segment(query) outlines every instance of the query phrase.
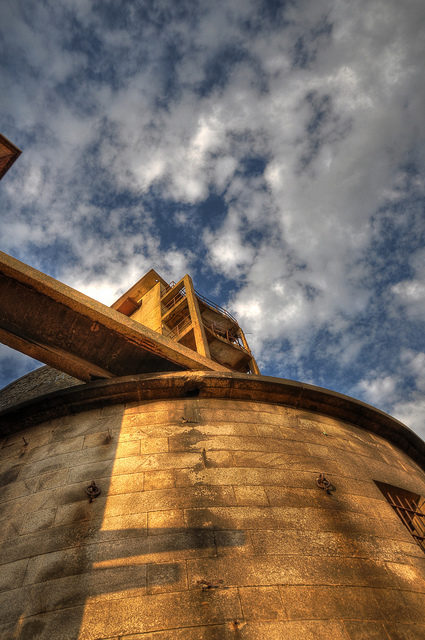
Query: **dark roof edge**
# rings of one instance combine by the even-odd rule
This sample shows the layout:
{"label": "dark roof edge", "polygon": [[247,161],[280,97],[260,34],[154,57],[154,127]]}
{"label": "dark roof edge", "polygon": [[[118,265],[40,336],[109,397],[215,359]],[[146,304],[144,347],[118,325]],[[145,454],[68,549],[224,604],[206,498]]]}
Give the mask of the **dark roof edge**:
{"label": "dark roof edge", "polygon": [[400,448],[425,470],[425,442],[408,427],[389,415],[363,402],[333,391],[296,381],[264,376],[221,372],[187,371],[179,372],[135,375],[94,381],[46,394],[15,405],[0,412],[0,435],[5,435],[47,420],[107,405],[132,402],[195,396],[202,398],[214,398],[263,401],[320,413],[343,420],[377,434]]}

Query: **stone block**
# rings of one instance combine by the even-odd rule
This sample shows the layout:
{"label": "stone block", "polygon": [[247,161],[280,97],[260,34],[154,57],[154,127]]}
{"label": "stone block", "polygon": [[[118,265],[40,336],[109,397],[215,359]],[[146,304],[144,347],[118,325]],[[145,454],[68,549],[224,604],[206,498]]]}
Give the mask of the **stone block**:
{"label": "stone block", "polygon": [[[84,613],[84,606],[78,607],[71,607],[52,612],[44,613],[25,618],[19,621],[19,640],[49,640],[57,637],[58,628],[60,630],[60,640],[76,640],[75,630],[80,628],[81,623]],[[6,636],[7,640],[10,640],[10,636]]]}
{"label": "stone block", "polygon": [[408,621],[412,623],[417,623],[421,624],[424,623],[425,599],[425,594],[423,591],[422,593],[413,591],[403,591],[398,594],[395,591],[392,595],[394,597],[398,595],[403,602],[402,604],[396,604],[394,609],[400,608],[405,614],[405,621]]}
{"label": "stone block", "polygon": [[139,472],[147,470],[190,468],[200,463],[200,457],[199,453],[185,452],[179,453],[163,453],[149,454],[138,457],[125,458],[115,461],[114,468],[114,474]]}
{"label": "stone block", "polygon": [[307,531],[320,530],[338,532],[350,536],[376,536],[408,542],[412,541],[410,535],[397,518],[385,520],[359,513],[318,507],[314,508],[302,507],[298,508],[288,507],[273,507],[272,509],[275,526],[270,528],[292,529],[295,522],[298,529]]}
{"label": "stone block", "polygon": [[51,442],[42,446],[33,447],[30,443],[26,449],[28,452],[25,457],[25,462],[30,462],[32,463],[41,460],[45,460],[51,457],[67,453],[81,450],[83,446],[84,438],[83,436],[78,436],[59,442]]}
{"label": "stone block", "polygon": [[135,473],[133,474],[113,476],[109,479],[105,479],[102,483],[98,479],[99,486],[102,485],[102,491],[109,496],[118,494],[142,492],[144,487],[144,473]]}
{"label": "stone block", "polygon": [[[197,486],[193,487],[161,489],[129,494],[108,495],[106,504],[103,504],[101,496],[85,509],[83,504],[84,511],[92,511],[96,513],[103,507],[107,517],[155,510],[162,511],[177,508],[192,508],[201,507],[213,503],[219,505],[232,505],[236,503],[232,487],[218,487]],[[69,517],[73,518],[73,513],[76,505],[74,503],[67,512],[68,505],[58,508],[57,523],[65,523]]]}
{"label": "stone block", "polygon": [[259,486],[235,486],[234,490],[237,502],[239,505],[254,506],[266,506],[269,504],[268,499],[266,492],[263,487]]}
{"label": "stone block", "polygon": [[95,569],[89,573],[67,576],[29,585],[12,591],[0,593],[0,623],[5,623],[11,621],[84,604],[89,599],[93,602],[98,598],[105,600],[120,599],[124,591],[128,596],[141,596],[146,594],[146,570],[138,565],[122,565]]}
{"label": "stone block", "polygon": [[259,424],[274,424],[280,426],[285,422],[285,412],[281,413],[267,410],[269,406],[262,404],[252,405],[249,411],[243,402],[239,404],[239,408],[232,409],[228,404],[221,401],[212,408],[208,408],[203,404],[201,405],[200,412],[203,423],[212,422],[219,423],[226,422]]}
{"label": "stone block", "polygon": [[129,440],[123,441],[119,440],[116,444],[116,448],[114,454],[116,459],[123,458],[127,458],[133,456],[140,456],[140,440]]}
{"label": "stone block", "polygon": [[16,481],[24,466],[23,462],[12,459],[11,461],[7,460],[0,463],[0,487],[3,487],[12,483]]}
{"label": "stone block", "polygon": [[240,530],[251,529],[271,529],[278,528],[279,524],[276,519],[272,509],[265,507],[209,507],[211,508],[185,509],[185,518],[186,522],[189,527],[200,528]]}
{"label": "stone block", "polygon": [[396,640],[393,636],[388,634],[383,623],[382,622],[364,621],[346,621],[344,626],[350,640]]}
{"label": "stone block", "polygon": [[306,620],[302,621],[285,621],[281,620],[271,621],[248,621],[240,620],[236,626],[233,622],[228,622],[227,627],[230,631],[229,636],[224,636],[225,640],[229,639],[238,638],[238,640],[287,640],[330,640],[348,640],[342,622],[329,620],[317,621]]}
{"label": "stone block", "polygon": [[24,517],[22,525],[20,529],[20,534],[25,534],[42,530],[46,529],[52,525],[55,518],[56,512],[56,508],[52,508],[46,509],[39,510]]}
{"label": "stone block", "polygon": [[398,587],[403,590],[412,590],[424,593],[425,591],[425,571],[422,569],[417,567],[412,563],[407,561],[403,563],[389,562],[385,563],[389,573],[393,578]]}
{"label": "stone block", "polygon": [[74,548],[33,557],[29,559],[27,572],[25,576],[25,584],[30,584],[52,580],[72,575],[76,575],[84,573],[92,569],[91,562],[85,551],[78,548]]}
{"label": "stone block", "polygon": [[0,450],[0,461],[6,460],[12,458],[18,458],[22,456],[25,451],[24,446],[24,442],[22,439],[8,444],[5,443],[5,439],[3,439],[2,447],[1,445]]}
{"label": "stone block", "polygon": [[286,618],[282,601],[278,587],[244,587],[239,589],[241,601],[243,616],[245,620],[270,620]]}
{"label": "stone block", "polygon": [[17,481],[8,484],[0,488],[0,503],[7,502],[11,500],[25,496],[31,493],[33,489],[30,483],[22,481]]}
{"label": "stone block", "polygon": [[255,530],[249,531],[255,555],[282,555],[289,554],[355,557],[369,557],[377,560],[397,562],[417,551],[423,553],[417,545],[377,537],[370,535],[362,535],[331,531],[289,529],[277,530]]}
{"label": "stone block", "polygon": [[141,439],[140,444],[141,450],[141,454],[160,453],[164,452],[168,452],[168,438],[164,437],[146,437]]}
{"label": "stone block", "polygon": [[[121,429],[122,427],[122,432],[126,432],[127,428],[155,425],[170,424],[168,407],[163,410],[151,411],[147,413],[141,412],[136,412],[131,414],[127,412],[123,415]],[[176,422],[181,421],[181,416],[176,417]]]}
{"label": "stone block", "polygon": [[68,482],[71,484],[85,481],[89,482],[95,478],[97,479],[111,476],[113,470],[115,476],[115,462],[113,458],[99,462],[91,463],[74,466],[69,469]]}
{"label": "stone block", "polygon": [[147,593],[150,594],[172,592],[187,590],[187,582],[186,567],[185,563],[170,562],[166,563],[147,564]]}
{"label": "stone block", "polygon": [[151,471],[144,472],[144,488],[146,491],[150,490],[170,488],[175,486],[175,471],[171,469],[167,470]]}
{"label": "stone block", "polygon": [[374,595],[375,589],[361,587],[327,586],[318,585],[313,587],[301,585],[297,586],[280,586],[282,598],[288,619],[336,619],[385,620],[384,616]]}
{"label": "stone block", "polygon": [[140,548],[147,563],[181,562],[190,558],[200,558],[212,556],[216,555],[216,550],[214,536],[212,532],[203,530],[174,528],[172,527],[165,527],[161,529],[156,529],[155,535],[149,535],[145,541],[141,541]]}
{"label": "stone block", "polygon": [[283,439],[287,434],[283,433],[281,424],[255,424],[255,432],[258,437],[263,438]]}
{"label": "stone block", "polygon": [[247,555],[253,555],[253,549],[249,532],[241,530],[226,530],[222,531],[213,531],[216,548],[216,556],[222,556]]}
{"label": "stone block", "polygon": [[0,591],[15,589],[19,587],[23,582],[27,568],[28,563],[28,559],[18,560],[18,561],[1,564],[0,569]]}
{"label": "stone block", "polygon": [[147,535],[147,512],[132,514],[122,514],[118,516],[111,516],[103,515],[102,519],[97,528],[92,532],[91,539],[97,542],[118,538],[119,539],[135,536]]}
{"label": "stone block", "polygon": [[126,635],[122,640],[226,640],[226,625],[223,624],[219,625],[213,625],[193,627],[193,626],[178,629],[174,629],[150,633],[134,634]]}
{"label": "stone block", "polygon": [[117,635],[123,636],[138,633],[175,628],[217,624],[223,622],[223,618],[231,620],[240,618],[241,613],[238,595],[235,589],[227,590],[212,590],[206,593],[199,590],[157,594],[138,598],[123,598],[119,601],[111,601],[106,608],[102,602],[93,603],[88,602],[85,608],[79,640],[92,640]]}
{"label": "stone block", "polygon": [[425,637],[425,624],[405,624],[389,623],[385,623],[384,627],[388,635],[391,640],[423,640]]}
{"label": "stone block", "polygon": [[185,527],[184,513],[183,509],[168,509],[170,510],[159,511],[155,511],[148,513],[148,529],[149,535],[158,535],[168,529],[179,529]]}
{"label": "stone block", "polygon": [[84,440],[83,448],[88,448],[100,446],[105,445],[109,445],[114,446],[119,437],[120,433],[119,427],[112,430],[104,430],[97,432],[85,435]]}
{"label": "stone block", "polygon": [[20,479],[25,479],[31,477],[38,476],[43,473],[60,470],[66,467],[74,467],[81,464],[91,464],[106,460],[112,460],[116,457],[114,448],[108,445],[103,445],[105,446],[84,449],[79,451],[60,454],[53,457],[31,463],[26,464],[21,471]]}
{"label": "stone block", "polygon": [[176,398],[178,399],[173,399],[172,403],[168,400],[156,400],[144,402],[140,401],[128,403],[124,406],[124,414],[126,417],[132,414],[147,414],[160,411],[170,411],[170,403],[172,405],[171,409],[183,411],[185,399]]}
{"label": "stone block", "polygon": [[238,556],[231,559],[223,558],[208,558],[200,560],[188,560],[188,574],[190,588],[202,579],[215,583],[222,579],[225,586],[229,586],[313,585],[318,586],[323,584],[344,586],[381,587],[395,587],[394,581],[387,572],[384,564],[367,559],[353,558],[328,558],[297,556],[293,558],[289,556],[259,557]]}
{"label": "stone block", "polygon": [[255,436],[236,436],[216,435],[218,436],[205,435],[199,436],[195,433],[192,443],[189,439],[187,443],[183,443],[181,437],[173,438],[169,440],[170,451],[185,451],[191,448],[204,449],[208,451],[222,450],[231,451],[261,451],[270,452],[271,450],[277,453],[288,453],[293,451],[293,443],[284,439],[272,438],[262,438]]}
{"label": "stone block", "polygon": [[[218,485],[238,485],[242,486],[251,485],[285,485],[286,490],[290,491],[289,487],[303,487],[308,488],[315,485],[315,495],[321,496],[316,486],[314,475],[302,472],[257,468],[242,468],[234,466],[223,468],[211,468],[207,466],[206,468],[177,470],[176,475],[176,482],[177,486],[186,486],[195,484]],[[210,452],[206,452],[206,465],[210,459]]]}
{"label": "stone block", "polygon": [[[54,523],[57,527],[61,526],[74,525],[82,521],[88,521],[95,522],[100,520],[104,512],[105,504],[106,500],[104,496],[101,496],[89,504],[88,498],[81,501],[63,505],[58,507]],[[137,511],[132,511],[132,513],[137,513]],[[127,498],[128,502],[130,499],[128,496]],[[112,516],[117,514],[111,513]],[[141,512],[145,511],[142,508]]]}
{"label": "stone block", "polygon": [[63,486],[67,483],[68,475],[68,470],[69,469],[65,468],[45,473],[36,478],[32,478],[27,482],[32,488],[34,492],[44,490],[51,489]]}

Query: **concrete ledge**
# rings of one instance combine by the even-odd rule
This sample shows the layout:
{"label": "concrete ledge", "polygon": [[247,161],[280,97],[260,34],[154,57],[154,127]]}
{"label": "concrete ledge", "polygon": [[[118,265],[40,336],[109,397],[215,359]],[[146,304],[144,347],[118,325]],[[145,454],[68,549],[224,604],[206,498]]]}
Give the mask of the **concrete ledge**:
{"label": "concrete ledge", "polygon": [[425,470],[425,442],[405,425],[389,415],[369,405],[339,393],[299,382],[277,378],[234,373],[208,372],[195,371],[136,375],[95,381],[46,394],[12,406],[0,412],[0,435],[5,435],[49,419],[105,406],[133,402],[190,397],[226,399],[265,402],[316,412],[348,422],[377,434],[402,449]]}

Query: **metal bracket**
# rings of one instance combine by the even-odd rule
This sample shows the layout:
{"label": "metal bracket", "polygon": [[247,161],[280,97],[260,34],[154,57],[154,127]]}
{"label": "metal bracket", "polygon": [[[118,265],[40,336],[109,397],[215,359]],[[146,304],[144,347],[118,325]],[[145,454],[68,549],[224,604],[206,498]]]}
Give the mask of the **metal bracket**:
{"label": "metal bracket", "polygon": [[320,474],[316,480],[317,485],[320,489],[325,490],[327,494],[331,495],[333,490],[334,492],[336,489],[327,478],[326,478],[324,473],[320,473]]}
{"label": "metal bracket", "polygon": [[215,589],[224,588],[222,586],[224,582],[221,578],[216,585],[203,579],[197,581],[197,584],[201,587],[202,591],[206,591]]}
{"label": "metal bracket", "polygon": [[101,494],[101,490],[96,484],[94,480],[93,480],[91,484],[86,488],[86,492],[89,497],[89,501],[90,503],[97,497]]}

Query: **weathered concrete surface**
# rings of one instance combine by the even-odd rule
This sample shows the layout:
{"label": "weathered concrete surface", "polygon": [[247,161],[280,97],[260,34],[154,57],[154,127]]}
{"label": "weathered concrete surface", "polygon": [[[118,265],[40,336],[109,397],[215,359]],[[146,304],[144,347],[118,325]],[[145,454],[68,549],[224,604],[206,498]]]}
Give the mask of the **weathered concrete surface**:
{"label": "weathered concrete surface", "polygon": [[[248,383],[238,389],[238,376],[163,376],[143,385],[139,379],[138,398],[120,402],[128,391],[109,382],[109,392],[118,404],[105,406],[107,384],[95,383],[83,386],[101,394],[103,406],[80,411],[69,400],[77,388],[59,393],[77,413],[52,418],[21,430],[17,413],[16,432],[3,437],[0,449],[0,514],[1,526],[0,571],[0,639],[76,640],[241,640],[294,640],[423,639],[425,635],[425,556],[375,485],[375,479],[425,496],[425,475],[412,458],[371,428],[359,427],[356,421],[367,417],[354,402],[328,395],[328,415],[301,405],[313,402],[306,386],[293,407],[260,398],[278,394],[273,382],[256,381],[257,398]],[[317,488],[316,477],[323,471],[337,488],[331,496]],[[84,490],[94,478],[103,493],[90,504]],[[315,390],[316,400],[325,408],[324,390]],[[381,430],[384,419],[369,409]],[[230,396],[249,392],[249,400]],[[351,405],[352,423],[346,420]],[[338,405],[345,420],[336,415]]]}

